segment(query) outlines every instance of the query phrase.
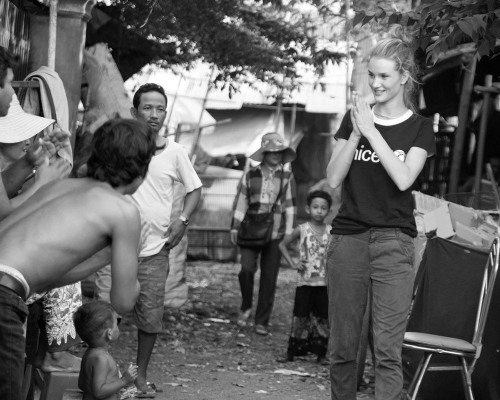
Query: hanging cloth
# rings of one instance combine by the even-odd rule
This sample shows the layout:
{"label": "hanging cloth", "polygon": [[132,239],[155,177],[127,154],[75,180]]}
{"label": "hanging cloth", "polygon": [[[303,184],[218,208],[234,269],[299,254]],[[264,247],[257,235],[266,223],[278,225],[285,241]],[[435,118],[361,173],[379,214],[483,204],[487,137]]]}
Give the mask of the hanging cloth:
{"label": "hanging cloth", "polygon": [[[54,119],[62,130],[69,131],[69,110],[67,98],[64,85],[57,72],[46,66],[42,66],[27,76],[24,81],[39,81],[40,90],[27,90],[22,101],[23,109],[28,113]],[[66,147],[58,150],[58,155],[66,160],[71,165],[73,165],[73,156],[71,147]]]}

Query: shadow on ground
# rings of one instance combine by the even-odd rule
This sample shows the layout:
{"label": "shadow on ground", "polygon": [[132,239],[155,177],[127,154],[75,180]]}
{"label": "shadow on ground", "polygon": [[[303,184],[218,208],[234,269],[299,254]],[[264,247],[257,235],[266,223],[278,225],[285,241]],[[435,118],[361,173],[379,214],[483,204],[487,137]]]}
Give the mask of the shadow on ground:
{"label": "shadow on ground", "polygon": [[[294,362],[283,364],[276,362],[276,358],[286,350],[295,289],[296,271],[284,268],[280,272],[270,335],[266,337],[256,335],[251,327],[241,328],[235,324],[240,298],[238,280],[239,264],[207,262],[189,262],[186,279],[189,287],[189,300],[181,308],[166,310],[164,317],[165,329],[159,337],[151,362],[148,379],[164,392],[157,393],[157,399],[168,399],[185,400],[189,399],[212,400],[238,399],[245,400],[265,399],[270,400],[330,400],[329,368],[316,363],[315,356],[299,358]],[[136,341],[136,330],[131,321],[130,316],[126,316],[120,325],[121,335],[110,350],[122,368],[135,361]],[[364,380],[357,399],[373,399],[373,376],[371,370],[371,360],[367,359]]]}

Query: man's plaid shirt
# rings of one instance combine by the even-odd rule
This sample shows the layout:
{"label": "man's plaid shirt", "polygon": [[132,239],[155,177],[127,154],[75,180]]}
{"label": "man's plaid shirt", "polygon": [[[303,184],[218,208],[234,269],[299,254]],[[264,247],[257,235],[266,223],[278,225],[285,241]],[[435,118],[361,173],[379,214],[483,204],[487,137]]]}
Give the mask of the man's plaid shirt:
{"label": "man's plaid shirt", "polygon": [[261,203],[261,196],[263,176],[260,164],[259,166],[252,168],[243,176],[239,183],[236,197],[233,206],[233,216],[231,229],[238,229],[248,209],[252,213],[269,213],[280,190],[281,179],[282,185],[280,197],[276,203],[274,214],[274,222],[272,235],[272,239],[280,239],[286,234],[291,234],[293,230],[296,213],[296,194],[295,181],[292,172],[281,167],[274,175],[273,179],[274,191],[273,189],[274,198],[270,199],[270,203]]}

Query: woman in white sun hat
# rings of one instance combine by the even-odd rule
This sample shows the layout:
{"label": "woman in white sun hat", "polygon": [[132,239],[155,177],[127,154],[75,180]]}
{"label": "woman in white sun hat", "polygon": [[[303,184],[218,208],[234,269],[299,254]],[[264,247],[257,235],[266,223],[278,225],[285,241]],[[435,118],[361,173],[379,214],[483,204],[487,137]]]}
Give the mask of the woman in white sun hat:
{"label": "woman in white sun hat", "polygon": [[[52,159],[49,165],[49,158],[64,146],[69,146],[69,134],[56,129],[51,134],[47,134],[42,138],[34,140],[35,136],[54,123],[54,120],[36,116],[24,112],[15,94],[5,117],[0,117],[0,168],[4,183],[0,181],[0,219],[3,218],[24,201],[44,184],[67,175],[70,168],[69,164],[62,159]],[[34,183],[26,191],[11,199],[13,193],[17,192],[26,178],[35,172]]]}
{"label": "woman in white sun hat", "polygon": [[[296,208],[295,182],[291,169],[284,169],[284,164],[293,161],[296,156],[295,151],[285,145],[282,136],[277,133],[267,133],[262,138],[261,147],[249,158],[262,163],[256,167],[252,168],[243,176],[238,187],[237,194],[234,204],[233,217],[231,229],[231,241],[241,247],[241,270],[239,274],[239,279],[242,296],[242,302],[237,322],[241,326],[245,326],[250,318],[252,307],[254,276],[257,270],[257,261],[260,254],[260,267],[261,273],[258,300],[255,316],[255,333],[262,335],[267,335],[269,322],[273,306],[277,279],[281,260],[281,253],[279,249],[279,244],[285,234],[292,234]],[[259,223],[254,219],[261,219],[267,215],[271,221],[267,230],[267,240],[257,240],[255,244],[250,241],[243,241],[241,228],[249,226],[249,232]]]}

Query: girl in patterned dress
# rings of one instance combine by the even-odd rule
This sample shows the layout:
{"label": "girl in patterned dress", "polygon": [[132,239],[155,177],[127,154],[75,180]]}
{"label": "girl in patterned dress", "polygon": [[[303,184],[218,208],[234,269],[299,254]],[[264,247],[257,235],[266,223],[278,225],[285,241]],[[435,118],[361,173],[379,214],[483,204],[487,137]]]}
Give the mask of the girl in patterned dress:
{"label": "girl in patterned dress", "polygon": [[[331,196],[327,192],[319,190],[309,193],[307,200],[306,211],[310,218],[308,222],[301,224],[295,228],[291,235],[287,235],[279,246],[283,255],[292,268],[297,269],[298,273],[298,281],[296,290],[291,329],[286,356],[276,361],[282,362],[293,361],[295,356],[303,356],[311,353],[317,355],[317,361],[326,364],[328,360],[326,358],[329,334],[328,319],[328,299],[326,286],[325,271],[326,250],[330,236],[331,226],[324,223],[332,204]],[[299,260],[294,262],[287,248],[295,239],[299,239]]]}

